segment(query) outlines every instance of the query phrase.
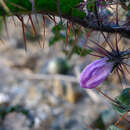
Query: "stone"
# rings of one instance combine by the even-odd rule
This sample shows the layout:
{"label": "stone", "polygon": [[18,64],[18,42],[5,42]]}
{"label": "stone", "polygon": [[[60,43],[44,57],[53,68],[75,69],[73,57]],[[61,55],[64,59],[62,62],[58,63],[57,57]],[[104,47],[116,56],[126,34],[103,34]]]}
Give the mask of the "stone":
{"label": "stone", "polygon": [[0,104],[8,104],[10,100],[10,97],[7,95],[3,93],[0,93]]}
{"label": "stone", "polygon": [[66,85],[64,81],[56,80],[54,80],[53,87],[53,91],[54,95],[60,97],[64,98],[64,96],[66,93]]}
{"label": "stone", "polygon": [[51,59],[49,63],[48,64],[48,71],[50,74],[54,74],[59,73],[60,74],[64,74],[68,73],[69,69],[69,65],[68,65],[66,60],[62,58],[56,57],[58,58]]}
{"label": "stone", "polygon": [[65,100],[69,102],[70,103],[75,103],[80,100],[80,99],[82,96],[82,92],[80,88],[77,83],[72,83],[58,80],[54,80],[53,92],[55,96],[60,97]]}
{"label": "stone", "polygon": [[66,93],[65,98],[68,102],[73,103],[75,103],[80,100],[83,95],[82,94],[81,89],[78,88],[80,88],[77,84],[73,83],[67,83],[67,87],[66,85],[67,89],[66,87]]}
{"label": "stone", "polygon": [[42,93],[40,91],[39,92],[37,88],[29,86],[31,87],[28,88],[28,92],[26,93],[28,93],[26,99],[26,101],[25,101],[27,105],[27,106],[31,107],[36,106],[42,97]]}

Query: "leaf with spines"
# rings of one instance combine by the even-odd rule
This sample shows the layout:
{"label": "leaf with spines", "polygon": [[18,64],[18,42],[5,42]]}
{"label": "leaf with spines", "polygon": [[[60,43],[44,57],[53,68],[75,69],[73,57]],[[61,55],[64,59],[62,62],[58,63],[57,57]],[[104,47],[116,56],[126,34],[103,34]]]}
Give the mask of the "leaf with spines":
{"label": "leaf with spines", "polygon": [[123,114],[129,111],[130,109],[130,88],[127,88],[123,90],[120,95],[115,98],[115,100],[117,103],[118,104],[113,104],[113,107],[114,109],[122,114]]}

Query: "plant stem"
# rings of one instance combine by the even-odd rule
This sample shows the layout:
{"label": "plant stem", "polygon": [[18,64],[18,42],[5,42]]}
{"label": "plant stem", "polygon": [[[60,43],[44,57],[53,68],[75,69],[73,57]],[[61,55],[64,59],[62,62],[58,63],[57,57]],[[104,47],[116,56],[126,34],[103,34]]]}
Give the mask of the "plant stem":
{"label": "plant stem", "polygon": [[99,25],[96,19],[92,18],[94,19],[89,18],[89,16],[85,16],[87,15],[77,7],[84,0],[1,0],[5,3],[3,4],[0,3],[0,16],[4,16],[27,15],[33,14],[40,13],[44,15],[52,15],[61,17],[66,19],[74,23],[76,23],[86,28],[90,28],[90,29],[104,32],[115,33],[115,32],[119,33],[125,37],[130,38],[130,28],[128,27],[120,26],[115,24],[107,23],[109,24],[102,23],[102,26]]}

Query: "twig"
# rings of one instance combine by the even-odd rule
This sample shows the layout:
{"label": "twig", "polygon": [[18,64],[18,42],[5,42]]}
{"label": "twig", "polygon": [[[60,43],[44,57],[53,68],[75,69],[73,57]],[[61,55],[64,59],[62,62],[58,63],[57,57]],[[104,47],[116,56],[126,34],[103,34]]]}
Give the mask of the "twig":
{"label": "twig", "polygon": [[76,77],[72,76],[68,76],[67,74],[67,76],[58,74],[52,74],[54,75],[48,74],[27,74],[25,75],[24,73],[24,78],[26,78],[30,80],[54,80],[54,79],[58,80],[62,80],[66,81],[71,82],[79,83],[79,81]]}

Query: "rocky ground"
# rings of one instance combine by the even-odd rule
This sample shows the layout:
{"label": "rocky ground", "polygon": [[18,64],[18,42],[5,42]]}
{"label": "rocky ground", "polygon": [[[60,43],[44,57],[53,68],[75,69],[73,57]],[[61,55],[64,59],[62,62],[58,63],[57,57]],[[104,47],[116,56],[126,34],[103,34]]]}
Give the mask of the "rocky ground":
{"label": "rocky ground", "polygon": [[[34,124],[32,128],[29,127],[30,122],[30,118],[28,118],[24,115],[18,112],[14,112],[7,114],[5,118],[0,120],[0,130],[87,130],[92,129],[89,127],[97,127],[100,123],[106,126],[106,127],[110,124],[115,122],[119,117],[118,113],[113,110],[111,105],[108,100],[101,95],[95,90],[88,90],[80,88],[78,80],[80,72],[82,67],[91,62],[91,58],[88,56],[84,58],[74,55],[68,62],[69,67],[65,75],[56,73],[49,69],[50,63],[52,61],[57,57],[59,57],[64,60],[65,56],[61,51],[61,45],[56,45],[52,47],[48,47],[47,43],[50,36],[50,26],[48,26],[46,34],[46,43],[44,49],[38,46],[38,41],[32,42],[28,41],[28,49],[26,53],[24,49],[24,44],[22,36],[20,32],[21,27],[19,23],[16,22],[17,25],[12,27],[12,23],[8,23],[9,39],[7,37],[7,33],[2,33],[4,44],[0,43],[0,105],[6,108],[10,106],[20,105],[29,111],[32,116],[31,119],[34,119]],[[111,97],[116,97],[122,89],[118,79],[114,77],[114,81],[112,84],[113,79],[109,78],[99,87],[105,93]],[[119,126],[125,130],[128,125],[122,122]]]}

